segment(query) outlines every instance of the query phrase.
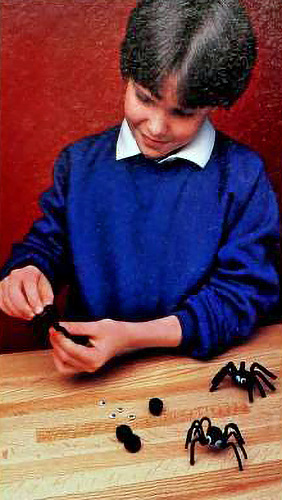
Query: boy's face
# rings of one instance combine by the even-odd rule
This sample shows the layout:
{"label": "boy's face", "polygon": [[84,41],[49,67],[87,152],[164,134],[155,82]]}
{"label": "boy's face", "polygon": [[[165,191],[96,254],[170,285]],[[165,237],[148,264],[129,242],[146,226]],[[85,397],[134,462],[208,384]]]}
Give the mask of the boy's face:
{"label": "boy's face", "polygon": [[165,156],[192,141],[210,111],[209,107],[193,109],[181,109],[177,102],[176,77],[170,77],[164,82],[161,95],[159,99],[153,96],[149,90],[143,87],[132,80],[129,80],[126,91],[125,98],[125,116],[141,152],[146,156],[152,158],[157,158]]}

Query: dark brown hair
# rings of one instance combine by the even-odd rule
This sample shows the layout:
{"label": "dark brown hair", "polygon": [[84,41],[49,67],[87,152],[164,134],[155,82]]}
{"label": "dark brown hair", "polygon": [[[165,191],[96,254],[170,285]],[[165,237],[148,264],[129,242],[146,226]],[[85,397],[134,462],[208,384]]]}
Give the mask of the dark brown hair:
{"label": "dark brown hair", "polygon": [[180,105],[187,108],[220,105],[229,107],[239,98],[247,86],[256,57],[256,45],[254,33],[247,13],[237,0],[141,0],[131,12],[128,22],[126,34],[121,47],[121,72],[124,79],[130,78],[151,91],[153,95],[159,97],[163,81],[168,75],[175,74],[178,82],[178,97]]}

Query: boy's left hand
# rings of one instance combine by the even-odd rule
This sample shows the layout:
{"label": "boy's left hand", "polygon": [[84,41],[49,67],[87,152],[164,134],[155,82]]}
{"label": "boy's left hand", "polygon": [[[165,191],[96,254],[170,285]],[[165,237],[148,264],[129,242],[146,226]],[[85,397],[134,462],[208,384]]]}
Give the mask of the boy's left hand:
{"label": "boy's left hand", "polygon": [[55,365],[59,372],[65,375],[70,375],[82,372],[94,372],[114,356],[122,354],[129,351],[126,324],[127,323],[106,319],[94,322],[60,322],[60,325],[66,328],[71,335],[88,336],[91,347],[82,346],[65,337],[62,333],[56,331],[53,327],[49,329],[50,335],[50,339],[53,349],[53,357]]}

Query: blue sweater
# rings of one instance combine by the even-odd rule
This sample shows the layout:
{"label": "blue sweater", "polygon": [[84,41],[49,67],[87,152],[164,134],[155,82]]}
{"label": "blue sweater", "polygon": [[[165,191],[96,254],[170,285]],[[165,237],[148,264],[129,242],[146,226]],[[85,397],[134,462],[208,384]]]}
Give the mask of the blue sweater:
{"label": "blue sweater", "polygon": [[238,341],[249,337],[259,318],[268,314],[278,301],[278,275],[275,266],[278,242],[278,211],[275,197],[266,177],[261,160],[254,152],[217,132],[214,149],[206,168],[202,169],[184,160],[161,164],[140,155],[116,162],[115,152],[119,126],[98,135],[87,137],[65,148],[55,163],[54,184],[41,198],[42,218],[36,222],[22,242],[14,245],[11,257],[2,270],[2,279],[13,268],[31,263],[42,270],[54,286],[62,280],[70,282],[70,293],[67,303],[66,317],[73,320],[93,320],[105,318],[127,321],[144,321],[174,314],[179,318],[183,333],[182,348],[190,356],[206,358],[224,350]]}

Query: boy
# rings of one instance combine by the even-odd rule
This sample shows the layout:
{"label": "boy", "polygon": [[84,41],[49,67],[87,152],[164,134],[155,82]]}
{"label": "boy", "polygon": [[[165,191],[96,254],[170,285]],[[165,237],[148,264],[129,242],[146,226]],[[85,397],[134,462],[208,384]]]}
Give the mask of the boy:
{"label": "boy", "polygon": [[65,148],[55,163],[54,186],[41,197],[44,217],[36,222],[22,243],[14,246],[13,253],[3,270],[0,286],[0,308],[14,316],[30,319],[54,299],[53,291],[62,280],[71,284],[65,316],[71,321],[60,323],[73,335],[87,335],[91,347],[79,345],[50,328],[50,336],[56,368],[65,375],[86,371],[95,371],[112,357],[134,349],[150,347],[178,347],[191,356],[207,358],[250,336],[260,317],[269,313],[278,301],[278,279],[274,258],[278,241],[278,211],[274,195],[266,178],[260,158],[246,147],[215,131],[208,118],[210,110],[217,105],[231,106],[243,92],[248,82],[256,53],[254,36],[246,13],[235,0],[142,0],[131,13],[121,51],[121,72],[127,83],[125,98],[125,119],[122,124],[101,134],[85,138]]}

